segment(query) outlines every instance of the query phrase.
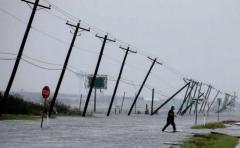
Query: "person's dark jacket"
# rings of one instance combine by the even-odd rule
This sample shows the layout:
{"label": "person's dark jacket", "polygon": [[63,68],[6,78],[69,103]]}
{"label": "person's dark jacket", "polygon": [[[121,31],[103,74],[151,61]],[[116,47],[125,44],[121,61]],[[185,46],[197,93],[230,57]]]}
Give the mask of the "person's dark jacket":
{"label": "person's dark jacket", "polygon": [[174,110],[169,110],[167,120],[168,122],[173,121],[174,121],[174,115],[175,117],[174,112]]}

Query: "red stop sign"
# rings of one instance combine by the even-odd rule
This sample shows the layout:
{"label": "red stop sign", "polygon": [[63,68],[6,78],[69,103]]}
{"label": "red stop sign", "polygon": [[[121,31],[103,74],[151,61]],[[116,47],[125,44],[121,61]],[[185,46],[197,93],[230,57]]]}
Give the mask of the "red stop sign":
{"label": "red stop sign", "polygon": [[42,90],[42,96],[45,100],[46,99],[49,97],[50,93],[50,88],[48,86],[44,86]]}

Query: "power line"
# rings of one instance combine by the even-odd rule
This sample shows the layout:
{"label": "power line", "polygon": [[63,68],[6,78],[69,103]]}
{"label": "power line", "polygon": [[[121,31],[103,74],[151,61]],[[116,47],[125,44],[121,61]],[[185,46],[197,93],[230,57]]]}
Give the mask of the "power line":
{"label": "power line", "polygon": [[[58,71],[63,69],[59,68],[50,68],[45,66],[41,66],[26,59],[25,58],[28,58],[31,60],[45,64],[57,66],[63,66],[60,64],[52,63],[48,62],[38,59],[34,58],[24,55],[23,54],[24,59],[23,57],[22,60],[29,64],[31,64],[31,65],[41,69],[48,70],[53,70]],[[135,87],[133,88],[138,87],[142,85],[133,82],[133,81],[123,78],[121,78],[120,82],[121,82],[128,85]],[[80,74],[85,76],[89,75],[85,72],[82,72],[80,73],[73,70],[71,69],[74,69],[78,71],[79,71],[78,69],[70,65],[67,68],[68,71],[73,73],[76,74]],[[165,97],[169,97],[164,93],[162,93],[164,92],[158,89],[154,89],[158,92],[155,93]],[[143,87],[147,89],[148,90],[150,90],[154,87],[148,84],[147,84]],[[116,79],[114,76],[113,76],[108,75],[110,81],[114,81],[115,83]],[[4,52],[0,51],[0,54],[4,54],[17,55],[14,53],[8,52]],[[5,60],[15,60],[15,58],[11,59],[6,58]],[[2,60],[1,58],[0,60]]]}
{"label": "power line", "polygon": [[36,67],[47,70],[63,70],[61,69],[57,68],[59,69],[55,68],[49,68],[35,64],[34,63],[27,60],[23,58],[20,58],[27,63],[28,63]]}
{"label": "power line", "polygon": [[[32,27],[32,29],[41,34],[46,36],[59,42],[66,45],[71,44],[67,42],[52,35],[41,30],[36,28],[37,27]],[[24,24],[28,24],[22,20],[9,12],[1,8],[0,7],[0,11],[1,11],[9,15],[14,18],[20,22]],[[93,54],[97,54],[99,53],[89,50],[83,49],[75,45],[74,47],[80,49],[82,51],[83,51]],[[109,56],[105,54],[104,57],[108,58],[108,59],[117,63],[121,63],[121,61],[115,59],[110,56]],[[142,72],[144,70],[137,67],[127,63],[125,64],[129,67],[131,67]],[[44,10],[54,16],[60,18],[56,15],[53,15],[55,14],[48,12],[50,11]],[[148,56],[147,55],[139,54],[144,56],[144,57]],[[54,4],[50,3],[48,4],[52,5]],[[61,20],[64,20],[62,17]]]}
{"label": "power line", "polygon": [[[59,42],[60,43],[67,45],[71,44],[70,43],[56,37],[37,28],[33,26],[32,25],[32,29],[37,32],[50,38]],[[21,22],[21,23],[26,25],[27,23],[14,15],[7,11],[2,8],[0,8],[0,12],[1,11],[6,14],[10,16],[16,20],[20,22]],[[75,45],[74,47],[82,51],[83,51],[93,54],[99,54],[95,52],[90,50],[84,49]]]}
{"label": "power line", "polygon": [[[76,22],[81,19],[78,19],[80,18],[74,16],[66,11],[60,8],[47,0],[43,0],[47,3],[53,6],[54,9],[71,20]],[[124,44],[129,45],[135,49],[139,51],[138,54],[145,57],[148,57],[148,55],[154,55],[154,54],[147,52],[136,47],[121,40],[117,38],[116,39],[119,44]],[[54,36],[50,34],[40,30],[35,27],[32,27],[34,30],[59,42],[65,44],[69,44],[69,43]],[[185,77],[184,76],[183,74],[169,65],[164,62],[164,67],[177,76],[181,78]],[[27,23],[14,15],[7,11],[2,8],[0,8],[0,12],[1,11],[15,19],[24,24],[28,24]],[[94,26],[93,26],[82,20],[80,21],[92,28],[90,29],[97,33],[101,32],[102,33],[106,33],[106,31],[104,31]],[[47,13],[63,21],[67,20],[66,19],[53,13],[46,10]],[[73,46],[76,48],[80,49],[81,51],[85,51],[89,53],[95,54],[99,54],[96,52],[80,48],[81,47]],[[110,56],[105,55],[107,58],[115,62],[119,63],[121,62],[115,59]],[[134,66],[127,64],[127,66],[132,67],[136,69],[140,70],[140,67],[139,69]],[[7,60],[11,60],[9,59],[4,59]],[[113,36],[110,34],[109,34],[109,35]],[[56,64],[59,65],[61,64]],[[49,62],[48,64],[50,64]],[[165,84],[167,84],[166,82]]]}
{"label": "power line", "polygon": [[[89,26],[91,29],[92,30],[96,31],[96,33],[100,33],[97,31],[99,31],[104,34],[106,34],[107,32],[102,30],[95,26],[91,25],[88,23],[84,21],[73,15],[59,7],[52,3],[47,0],[43,0],[47,3],[52,6],[53,6],[54,9],[60,13],[64,15],[70,19],[74,21],[82,20],[81,21],[82,22]],[[123,41],[117,38],[112,35],[109,33],[107,34],[111,35],[113,38],[117,39],[116,40],[115,44],[117,44],[117,41],[120,45],[123,44],[128,45],[132,48],[138,51],[138,54],[142,56],[147,57],[150,55],[151,56],[155,56],[154,54],[147,52],[146,51],[139,48]],[[166,67],[166,68],[177,76],[183,78],[184,78],[184,75],[180,72],[175,69],[168,64],[166,66],[164,61],[164,67]],[[57,17],[60,17],[58,16],[54,15]]]}
{"label": "power line", "polygon": [[16,58],[0,58],[1,61],[7,61],[16,60]]}

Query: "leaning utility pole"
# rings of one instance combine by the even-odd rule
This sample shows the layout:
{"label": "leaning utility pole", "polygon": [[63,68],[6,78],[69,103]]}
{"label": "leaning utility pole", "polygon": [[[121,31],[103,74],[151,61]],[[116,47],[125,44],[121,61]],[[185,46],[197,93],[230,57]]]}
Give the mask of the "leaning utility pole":
{"label": "leaning utility pole", "polygon": [[209,91],[209,92],[205,103],[202,111],[203,113],[205,110],[205,108],[208,102],[209,98],[211,92],[213,87],[210,85],[209,88],[210,86]]}
{"label": "leaning utility pole", "polygon": [[[205,106],[208,101],[209,96],[211,92],[212,86],[210,85],[208,85],[208,88],[206,94],[204,98],[205,98],[201,105],[199,112],[200,113],[204,111],[205,107],[204,106]],[[204,109],[202,108],[204,107]]]}
{"label": "leaning utility pole", "polygon": [[85,104],[82,116],[85,117],[89,102],[91,96],[92,90],[93,89],[96,78],[98,71],[101,61],[105,46],[107,40],[108,41],[115,42],[115,40],[109,39],[108,40],[108,35],[106,35],[103,37],[102,37],[98,35],[95,36],[98,38],[103,39],[103,43],[101,49],[98,59],[94,74],[94,75],[91,82],[89,90]]}
{"label": "leaning utility pole", "polygon": [[160,109],[165,105],[171,100],[178,94],[186,87],[189,85],[190,85],[191,82],[189,82],[186,84],[175,93],[163,103],[154,111],[153,112],[152,114],[151,112],[151,116],[158,112],[159,108]]}
{"label": "leaning utility pole", "polygon": [[112,105],[114,101],[117,90],[119,83],[119,82],[121,78],[122,73],[125,63],[127,56],[129,52],[134,53],[138,53],[135,51],[130,50],[130,49],[129,45],[127,48],[124,48],[120,46],[119,48],[122,48],[120,49],[125,50],[125,55],[123,60],[122,63],[118,77],[116,83],[113,94],[111,100],[107,114],[107,116],[109,116],[111,111]]}
{"label": "leaning utility pole", "polygon": [[9,81],[4,94],[3,99],[1,103],[0,110],[0,117],[5,110],[5,106],[10,90],[16,74],[19,64],[20,61],[22,56],[26,41],[27,41],[28,35],[30,31],[35,14],[38,7],[49,9],[50,9],[50,5],[49,7],[44,6],[39,4],[39,0],[36,0],[35,3],[29,1],[23,0],[22,1],[27,3],[28,5],[31,4],[33,5],[33,7],[31,15],[26,29],[25,32],[20,48],[14,65]]}
{"label": "leaning utility pole", "polygon": [[217,93],[214,98],[207,110],[207,112],[208,114],[213,104],[217,98],[220,93],[220,90],[218,90]]}
{"label": "leaning utility pole", "polygon": [[202,95],[203,97],[204,93],[201,93],[202,86],[202,82],[201,81],[200,86],[198,93],[198,96],[196,100],[194,101],[196,101],[195,104],[195,125],[197,125],[198,117],[198,106],[199,102],[197,101],[201,101],[204,99],[200,99]]}
{"label": "leaning utility pole", "polygon": [[143,86],[144,86],[146,81],[148,77],[151,72],[152,69],[156,62],[157,63],[160,65],[161,65],[163,64],[159,62],[158,63],[157,58],[153,59],[149,57],[148,58],[153,61],[151,66],[143,82],[142,83],[142,84],[136,96],[135,97],[134,102],[132,104],[130,109],[128,113],[128,115],[129,117],[131,113],[133,108],[136,103],[137,100],[142,90]]}
{"label": "leaning utility pole", "polygon": [[[184,98],[182,104],[181,104],[179,109],[177,113],[177,114],[181,114],[183,108],[186,101],[187,101],[191,94],[193,88],[195,84],[193,81],[193,80],[190,79],[190,81],[189,79],[190,85],[187,86],[187,90],[186,90]],[[187,84],[189,82],[185,81],[185,78],[184,80]]]}
{"label": "leaning utility pole", "polygon": [[[191,99],[192,102],[192,98],[195,98],[196,96],[197,91],[199,84],[199,82],[194,82],[196,83],[195,90],[193,95],[189,100],[187,103],[187,107]],[[191,114],[192,106],[192,104],[190,107],[189,114]]]}
{"label": "leaning utility pole", "polygon": [[77,34],[78,36],[79,30],[80,28],[83,31],[88,31],[89,33],[90,29],[89,28],[87,29],[80,27],[80,22],[78,22],[76,26],[67,22],[66,24],[70,26],[71,27],[75,28],[75,31],[73,36],[72,41],[69,48],[64,64],[62,70],[61,75],[60,75],[58,83],[55,91],[54,94],[53,98],[50,105],[49,113],[49,117],[50,117],[53,109],[53,107],[57,98],[60,87],[64,76],[65,72],[67,68],[68,63],[72,50],[73,49],[76,38]]}

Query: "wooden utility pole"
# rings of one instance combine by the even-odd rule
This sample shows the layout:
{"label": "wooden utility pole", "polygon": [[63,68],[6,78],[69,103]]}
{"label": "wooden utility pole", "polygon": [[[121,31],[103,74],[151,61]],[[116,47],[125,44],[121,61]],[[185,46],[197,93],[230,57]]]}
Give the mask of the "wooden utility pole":
{"label": "wooden utility pole", "polygon": [[[193,81],[193,80],[190,79],[190,81],[189,79],[190,85],[187,86],[187,90],[186,90],[184,98],[182,104],[181,104],[179,109],[177,113],[177,114],[181,114],[183,108],[185,103],[191,95],[191,93],[195,84]],[[189,82],[185,81],[185,78],[184,80],[187,84]]]}
{"label": "wooden utility pole", "polygon": [[114,101],[117,90],[119,83],[119,82],[121,78],[122,73],[125,63],[127,56],[129,52],[134,53],[138,53],[135,51],[130,50],[130,49],[129,45],[127,48],[124,48],[120,46],[121,49],[125,50],[125,55],[123,60],[122,63],[118,77],[116,83],[113,93],[109,107],[107,114],[107,116],[109,116],[111,111],[112,105]]}
{"label": "wooden utility pole", "polygon": [[95,36],[98,38],[103,39],[103,43],[101,49],[98,59],[94,74],[94,75],[91,82],[89,90],[85,104],[82,116],[85,117],[88,106],[90,99],[93,87],[94,87],[94,85],[98,71],[101,61],[105,46],[106,42],[106,41],[115,42],[115,40],[109,39],[108,40],[108,35],[106,35],[103,37],[102,37],[98,35]]}
{"label": "wooden utility pole", "polygon": [[49,116],[50,118],[54,105],[57,98],[60,87],[64,76],[65,72],[67,68],[68,62],[70,58],[71,53],[74,46],[75,41],[76,39],[76,37],[78,34],[80,28],[82,31],[88,31],[89,33],[90,29],[89,28],[87,29],[80,27],[80,22],[78,22],[76,26],[67,22],[66,24],[71,27],[76,29],[75,30],[75,31],[73,35],[72,41],[69,48],[64,64],[62,70],[61,74],[59,78],[59,80],[57,84],[56,90],[55,90],[53,98],[50,105],[49,114]]}
{"label": "wooden utility pole", "polygon": [[186,84],[175,93],[163,103],[152,113],[150,114],[153,115],[161,108],[165,105],[171,100],[178,94],[186,87],[191,84],[190,83],[189,81],[187,84]]}
{"label": "wooden utility pole", "polygon": [[207,112],[208,114],[213,104],[217,98],[220,93],[220,90],[218,90],[216,95],[215,96],[213,100],[208,108]]}
{"label": "wooden utility pole", "polygon": [[205,108],[208,102],[209,98],[211,92],[213,87],[210,85],[209,86],[209,92],[206,99],[202,112],[206,111],[205,110]]}
{"label": "wooden utility pole", "polygon": [[32,12],[26,29],[25,32],[22,42],[20,46],[20,47],[15,63],[9,80],[8,84],[4,93],[3,99],[1,103],[0,110],[0,117],[5,110],[5,105],[11,89],[12,85],[13,82],[19,65],[24,49],[26,43],[34,18],[36,12],[38,7],[48,9],[50,9],[50,5],[49,7],[45,6],[39,4],[39,0],[36,0],[35,3],[29,1],[23,0],[22,1],[27,3],[29,5],[33,5]]}
{"label": "wooden utility pole", "polygon": [[135,105],[138,98],[142,90],[142,88],[143,88],[148,77],[151,72],[152,69],[156,62],[157,63],[160,65],[161,65],[163,64],[159,62],[158,63],[157,58],[153,59],[149,57],[148,57],[152,62],[152,64],[147,74],[144,79],[140,88],[136,96],[135,97],[134,102],[132,104],[130,109],[128,113],[128,115],[129,117],[131,113],[134,106]]}
{"label": "wooden utility pole", "polygon": [[205,103],[206,102],[208,101],[208,98],[212,88],[210,87],[212,86],[208,85],[208,88],[206,93],[204,97],[204,101],[203,99],[199,112],[200,113],[201,113]]}

